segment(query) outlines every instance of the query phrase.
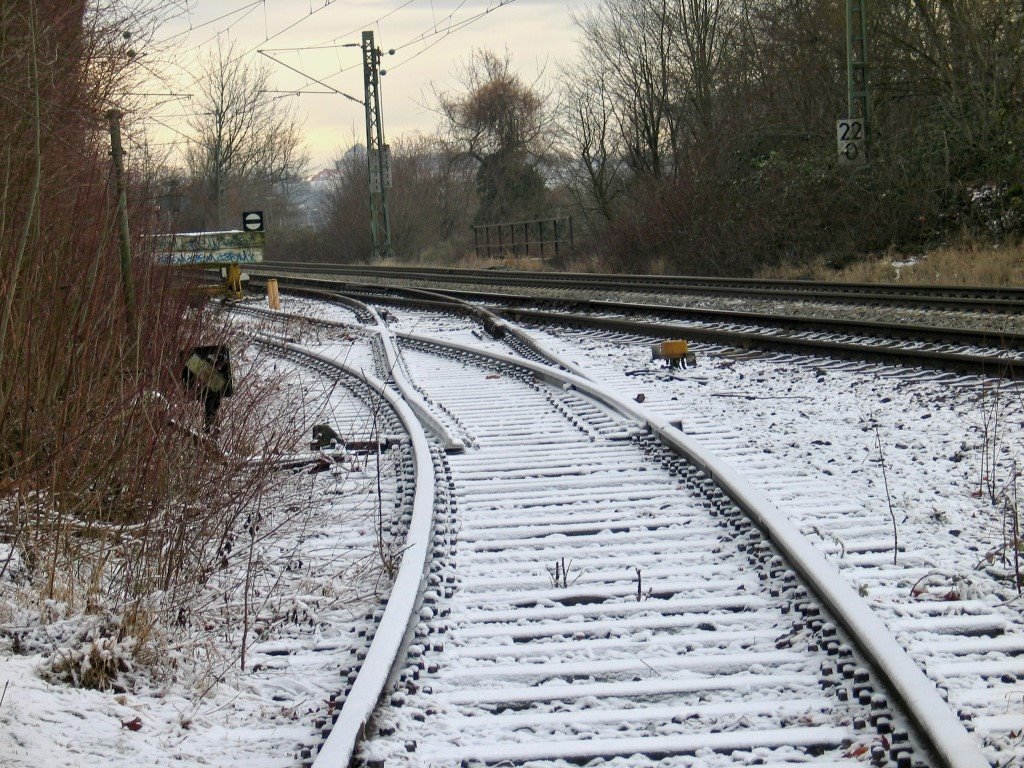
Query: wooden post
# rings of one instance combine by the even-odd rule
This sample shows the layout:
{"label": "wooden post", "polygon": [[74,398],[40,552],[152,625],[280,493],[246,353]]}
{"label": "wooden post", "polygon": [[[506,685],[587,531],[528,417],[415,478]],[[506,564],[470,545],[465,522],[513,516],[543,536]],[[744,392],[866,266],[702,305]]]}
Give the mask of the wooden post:
{"label": "wooden post", "polygon": [[117,200],[118,230],[120,257],[120,269],[127,326],[133,345],[137,332],[134,288],[131,265],[130,239],[124,176],[123,149],[121,138],[120,122],[122,114],[119,110],[111,109],[106,114],[109,124],[116,196]]}
{"label": "wooden post", "polygon": [[280,311],[281,305],[278,284],[278,279],[267,279],[267,289],[268,305],[271,310]]}
{"label": "wooden post", "polygon": [[232,298],[240,299],[243,297],[241,283],[242,274],[240,265],[236,263],[229,263],[226,268],[226,287],[228,295]]}

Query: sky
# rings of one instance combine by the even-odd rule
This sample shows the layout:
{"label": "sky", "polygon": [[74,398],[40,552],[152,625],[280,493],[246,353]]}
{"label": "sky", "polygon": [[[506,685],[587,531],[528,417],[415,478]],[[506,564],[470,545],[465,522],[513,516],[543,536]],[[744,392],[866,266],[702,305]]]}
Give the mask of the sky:
{"label": "sky", "polygon": [[[555,74],[559,63],[573,60],[577,51],[577,32],[571,14],[595,0],[254,0],[175,0],[163,4],[173,17],[163,22],[155,34],[153,57],[141,60],[153,77],[144,87],[158,106],[148,126],[156,140],[167,146],[188,136],[189,92],[202,59],[220,43],[236,42],[254,65],[262,59],[273,67],[275,86],[281,90],[326,90],[287,68],[292,67],[362,100],[363,84],[359,44],[362,30],[373,30],[377,46],[386,52],[382,60],[381,98],[386,140],[416,131],[431,132],[439,121],[432,109],[432,84],[444,90],[457,88],[456,71],[478,47],[510,52],[515,68],[530,82],[540,73]],[[304,135],[314,171],[327,166],[355,142],[366,140],[363,107],[334,93],[310,93],[303,95],[268,95],[294,102],[304,119]],[[256,51],[265,50],[277,63]]]}

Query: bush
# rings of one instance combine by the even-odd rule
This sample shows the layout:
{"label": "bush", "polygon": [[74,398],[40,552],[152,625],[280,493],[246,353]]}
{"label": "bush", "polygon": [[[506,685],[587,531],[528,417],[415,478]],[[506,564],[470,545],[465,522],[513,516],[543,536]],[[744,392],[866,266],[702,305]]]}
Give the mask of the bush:
{"label": "bush", "polygon": [[134,637],[125,637],[114,617],[106,617],[106,621],[93,621],[85,625],[68,644],[60,648],[41,665],[40,672],[47,680],[63,682],[78,687],[121,693],[129,689],[130,677],[134,667],[133,658],[138,644]]}
{"label": "bush", "polygon": [[[203,434],[203,407],[179,384],[184,352],[201,342],[227,344],[243,351],[248,341],[218,322],[205,306],[192,303],[190,287],[180,274],[156,266],[146,240],[150,211],[136,204],[130,212],[137,313],[132,319],[125,310],[119,266],[117,228],[108,189],[109,155],[99,115],[107,93],[119,87],[120,24],[99,14],[86,23],[85,2],[22,5],[0,15],[0,136],[3,146],[0,233],[0,489],[0,597],[33,595],[36,603],[63,603],[69,612],[90,612],[99,603],[117,620],[74,642],[53,664],[54,674],[85,685],[107,686],[129,670],[122,660],[139,653],[140,641],[158,621],[170,625],[187,615],[191,602],[221,565],[243,514],[265,490],[271,466],[248,457],[273,455],[284,438],[268,411],[275,385],[242,368],[236,379],[237,396],[224,405],[217,441]],[[142,177],[133,175],[130,200],[149,199]]]}
{"label": "bush", "polygon": [[660,182],[646,182],[650,192],[641,196],[634,190],[609,228],[602,254],[613,269],[628,271],[668,271],[685,273],[744,276],[774,265],[798,265],[823,257],[840,265],[860,253],[895,248],[915,248],[937,239],[942,227],[943,201],[925,174],[910,176],[895,162],[882,157],[862,166],[841,165],[828,149],[811,145],[757,155],[734,154],[698,167],[681,167],[676,175]]}

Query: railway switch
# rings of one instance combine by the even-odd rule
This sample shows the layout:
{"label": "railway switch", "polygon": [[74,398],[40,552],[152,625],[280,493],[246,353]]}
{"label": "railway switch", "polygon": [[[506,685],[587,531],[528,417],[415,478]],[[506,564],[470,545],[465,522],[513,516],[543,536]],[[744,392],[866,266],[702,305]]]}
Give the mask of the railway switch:
{"label": "railway switch", "polygon": [[696,365],[696,358],[694,353],[689,350],[687,340],[665,340],[652,345],[652,360],[666,360],[671,367],[687,367]]}

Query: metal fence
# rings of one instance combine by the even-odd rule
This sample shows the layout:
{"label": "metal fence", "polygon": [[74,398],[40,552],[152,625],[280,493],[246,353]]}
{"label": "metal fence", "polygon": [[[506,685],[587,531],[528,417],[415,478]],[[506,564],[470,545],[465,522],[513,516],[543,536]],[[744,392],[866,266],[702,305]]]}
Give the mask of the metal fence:
{"label": "metal fence", "polygon": [[510,256],[543,257],[572,253],[574,245],[573,217],[565,217],[516,222],[477,225],[473,227],[476,257],[497,257]]}

